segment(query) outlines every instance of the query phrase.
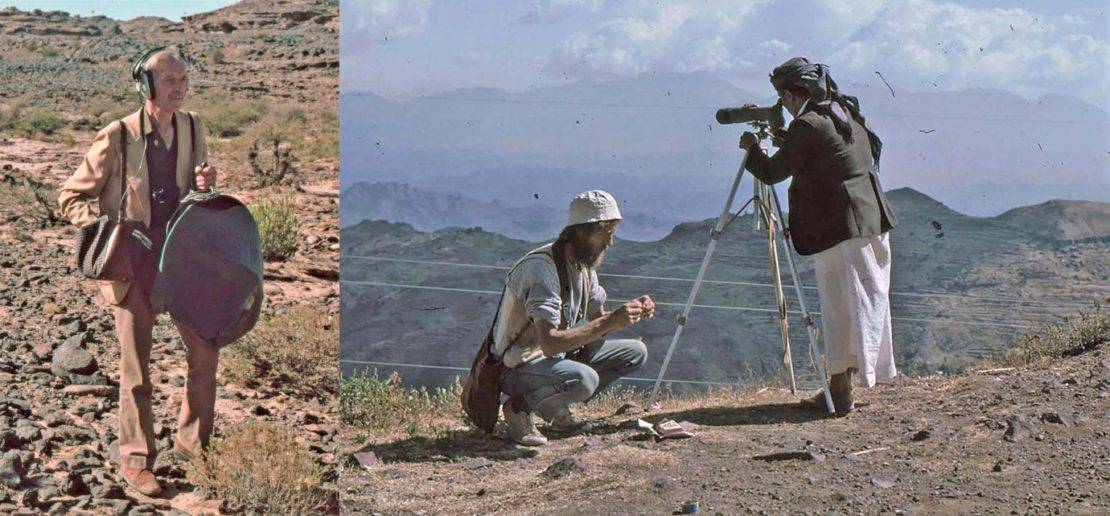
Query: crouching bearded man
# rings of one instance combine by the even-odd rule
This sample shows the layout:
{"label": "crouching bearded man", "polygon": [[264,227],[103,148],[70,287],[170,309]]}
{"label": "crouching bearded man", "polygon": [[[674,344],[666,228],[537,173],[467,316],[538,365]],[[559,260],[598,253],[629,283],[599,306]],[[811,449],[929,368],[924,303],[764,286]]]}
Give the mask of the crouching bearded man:
{"label": "crouching bearded man", "polygon": [[[114,306],[115,329],[120,345],[120,360],[118,433],[121,475],[130,486],[146,496],[158,496],[162,490],[152,471],[157,456],[149,365],[155,316],[151,306],[151,293],[158,270],[158,260],[168,221],[193,183],[201,191],[216,186],[217,170],[206,164],[205,128],[196,114],[180,110],[187,88],[185,62],[176,48],[156,48],[141,56],[133,67],[133,77],[144,102],[141,109],[100,130],[79,167],[60,189],[59,209],[75,226],[82,227],[95,223],[98,216],[105,213],[115,220],[141,221],[145,238],[129,241],[133,276],[132,281],[97,281],[104,300]],[[202,339],[189,328],[174,321],[186,348],[187,373],[173,449],[179,457],[194,460],[199,457],[213,429],[218,349]]]}
{"label": "crouching bearded man", "polygon": [[648,295],[623,304],[610,313],[603,308],[607,294],[598,282],[597,270],[601,263],[604,251],[610,247],[621,216],[615,199],[606,191],[592,190],[578,195],[571,201],[569,221],[554,242],[530,252],[515,264],[509,275],[494,327],[494,350],[507,367],[501,378],[501,390],[507,398],[502,407],[510,438],[520,445],[541,446],[548,442],[535,425],[531,414],[538,413],[556,432],[571,432],[583,426],[569,410],[571,404],[590,400],[616,380],[639,369],[647,359],[646,347],[641,341],[632,339],[604,339],[605,335],[654,316],[655,305]]}

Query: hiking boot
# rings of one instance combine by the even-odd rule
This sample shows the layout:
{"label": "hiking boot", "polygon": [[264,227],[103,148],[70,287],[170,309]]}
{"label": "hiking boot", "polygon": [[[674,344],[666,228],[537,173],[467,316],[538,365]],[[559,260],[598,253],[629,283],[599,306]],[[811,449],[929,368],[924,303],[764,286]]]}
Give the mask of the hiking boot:
{"label": "hiking boot", "polygon": [[551,428],[561,433],[571,433],[586,428],[586,423],[575,417],[568,407],[562,407],[549,422]]}
{"label": "hiking boot", "polygon": [[139,470],[120,465],[119,470],[120,474],[130,487],[142,494],[151,497],[155,497],[160,495],[162,491],[161,487],[151,470],[147,469]]}
{"label": "hiking boot", "polygon": [[505,417],[507,432],[510,438],[515,442],[521,445],[528,446],[542,446],[547,444],[547,438],[539,432],[534,423],[531,413],[526,411],[518,412],[513,412],[511,406],[513,400],[508,400],[502,407],[502,411]]}

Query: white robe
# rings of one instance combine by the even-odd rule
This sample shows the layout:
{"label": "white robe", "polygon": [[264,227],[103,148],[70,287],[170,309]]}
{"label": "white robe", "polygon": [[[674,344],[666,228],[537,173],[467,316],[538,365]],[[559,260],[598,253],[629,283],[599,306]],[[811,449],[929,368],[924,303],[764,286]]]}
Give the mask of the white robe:
{"label": "white robe", "polygon": [[889,382],[897,376],[893,353],[891,318],[889,296],[891,257],[888,232],[877,236],[850,239],[814,256],[824,335],[828,354],[828,370],[830,374],[840,373],[851,367],[857,368],[860,384],[870,388],[877,382]]}

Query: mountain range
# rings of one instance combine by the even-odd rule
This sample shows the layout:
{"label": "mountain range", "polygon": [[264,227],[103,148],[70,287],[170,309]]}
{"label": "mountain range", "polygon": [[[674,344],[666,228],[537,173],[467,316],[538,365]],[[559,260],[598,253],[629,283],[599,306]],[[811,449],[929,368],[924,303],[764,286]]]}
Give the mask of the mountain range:
{"label": "mountain range", "polygon": [[[904,372],[958,370],[1015,344],[1024,332],[1041,323],[1072,314],[1110,296],[1110,203],[1055,201],[1014,209],[996,217],[969,217],[916,190],[904,188],[888,192],[900,222],[891,235],[893,254],[892,289],[896,358]],[[421,231],[406,223],[366,220],[341,228],[341,359],[465,368],[490,324],[507,266],[543,241],[508,238],[484,228],[466,227]],[[750,215],[737,218],[722,239],[668,373],[670,379],[731,382],[782,375],[778,326],[764,234],[753,231]],[[621,239],[607,252],[600,276],[612,302],[648,293],[661,304],[657,317],[618,334],[645,338],[652,355],[641,376],[655,375],[706,248],[714,219],[677,224],[663,239],[641,242]],[[785,272],[792,349],[798,378],[810,380],[805,335],[789,276]],[[442,385],[456,372],[404,367],[403,376],[415,384]],[[797,260],[808,306],[819,310],[811,261],[803,256]],[[366,369],[366,365],[348,361],[343,368],[345,375]]]}
{"label": "mountain range", "polygon": [[[748,92],[708,73],[672,73],[609,81],[589,80],[513,93],[487,88],[472,88],[413,98],[386,98],[367,92],[343,93],[341,99],[343,189],[360,182],[397,182],[423,189],[523,207],[536,204],[536,193],[544,205],[562,208],[572,194],[593,187],[607,188],[633,211],[655,219],[664,229],[647,236],[660,239],[673,222],[715,216],[740,162],[736,141],[744,126],[719,126],[713,117],[717,108],[750,102],[772,103],[771,92]],[[845,84],[842,89],[861,98],[864,113],[884,142],[881,176],[885,188],[911,187],[931,194],[962,213],[991,217],[1012,208],[1060,198],[1110,202],[1109,116],[1099,108],[1062,94],[1028,99],[1004,91],[983,89],[927,92],[875,90]]]}

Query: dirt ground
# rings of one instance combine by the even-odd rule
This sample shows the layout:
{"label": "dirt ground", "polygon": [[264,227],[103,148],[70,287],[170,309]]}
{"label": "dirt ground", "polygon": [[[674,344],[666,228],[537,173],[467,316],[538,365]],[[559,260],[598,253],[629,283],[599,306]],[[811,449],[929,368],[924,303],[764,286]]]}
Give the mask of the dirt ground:
{"label": "dirt ground", "polygon": [[[701,512],[714,514],[851,513],[923,514],[936,513],[1037,513],[1108,514],[1110,505],[1110,357],[1105,344],[1098,350],[1045,367],[993,370],[985,367],[962,375],[912,378],[858,393],[863,406],[844,418],[833,418],[799,409],[789,391],[777,388],[757,389],[734,396],[706,396],[667,400],[658,411],[637,415],[613,416],[613,403],[589,407],[583,412],[597,418],[598,427],[587,435],[551,436],[546,448],[516,447],[502,438],[490,439],[461,427],[432,436],[371,436],[344,429],[345,450],[374,453],[367,468],[348,458],[340,483],[344,511],[353,514],[491,514],[673,514],[687,501],[698,501]],[[638,416],[651,421],[667,418],[691,423],[695,438],[659,441],[634,427]]]}

